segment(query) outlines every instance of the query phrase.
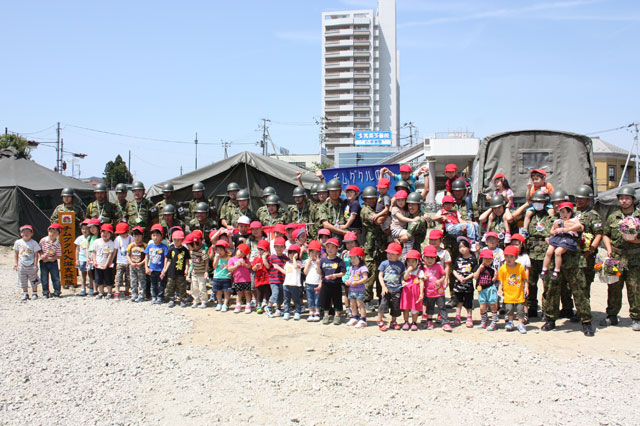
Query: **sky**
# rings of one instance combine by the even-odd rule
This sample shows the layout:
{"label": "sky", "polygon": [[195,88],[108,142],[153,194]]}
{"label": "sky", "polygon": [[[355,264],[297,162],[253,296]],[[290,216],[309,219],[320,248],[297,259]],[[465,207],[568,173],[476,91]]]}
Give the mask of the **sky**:
{"label": "sky", "polygon": [[[113,1],[105,2],[69,1],[4,2],[0,39],[3,63],[0,69],[0,126],[36,141],[49,142],[56,140],[56,123],[60,121],[65,152],[88,154],[79,163],[80,177],[102,176],[105,163],[120,154],[127,161],[130,150],[133,175],[148,186],[195,169],[193,140],[198,132],[199,167],[225,158],[221,141],[231,142],[229,156],[245,150],[259,151],[261,118],[271,119],[270,132],[275,145],[300,154],[319,153],[317,120],[321,114],[321,12],[376,8],[376,0],[242,1]],[[557,129],[589,134],[640,122],[640,2],[629,0],[516,1],[512,0],[397,0],[397,37],[400,56],[400,123],[414,122],[421,137],[437,132],[468,130],[481,138],[494,133],[525,128]],[[49,168],[55,167],[55,148],[47,142],[33,151],[33,159]],[[602,139],[628,149],[634,134],[624,129],[601,133]],[[71,170],[71,156],[65,153],[65,158]]]}

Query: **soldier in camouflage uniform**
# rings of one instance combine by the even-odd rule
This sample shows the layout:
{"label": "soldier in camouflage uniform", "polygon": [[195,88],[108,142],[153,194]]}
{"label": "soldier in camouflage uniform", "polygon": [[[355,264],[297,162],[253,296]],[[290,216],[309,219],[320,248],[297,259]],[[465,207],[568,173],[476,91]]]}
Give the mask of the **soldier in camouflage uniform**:
{"label": "soldier in camouflage uniform", "polygon": [[193,199],[183,204],[185,212],[184,222],[188,224],[191,220],[196,218],[195,211],[197,205],[201,202],[206,202],[209,207],[209,217],[217,222],[217,209],[213,199],[207,200],[204,195],[205,189],[205,185],[201,182],[197,182],[192,185],[192,189]]}
{"label": "soldier in camouflage uniform", "polygon": [[309,239],[318,239],[318,231],[321,226],[321,223],[319,219],[319,210],[321,205],[325,202],[328,197],[328,192],[326,183],[322,183],[317,185],[317,201],[312,207],[310,213],[310,222],[311,224],[308,230]]}
{"label": "soldier in camouflage uniform", "polygon": [[[507,202],[501,194],[497,194],[492,197],[489,204],[490,208],[482,214],[479,218],[480,223],[487,223],[488,225],[487,232],[495,232],[498,236],[500,248],[504,249],[505,245],[505,239],[507,236],[507,229],[511,235],[511,233],[515,233],[514,220],[510,210],[507,206]],[[491,218],[491,224],[488,223]]]}
{"label": "soldier in camouflage uniform", "polygon": [[196,217],[190,221],[187,227],[187,232],[189,233],[198,230],[202,231],[204,238],[205,246],[209,247],[211,243],[209,237],[211,231],[216,228],[216,224],[214,220],[208,216],[209,212],[209,207],[208,203],[204,202],[200,202],[195,208],[194,213]]}
{"label": "soldier in camouflage uniform", "polygon": [[57,206],[54,210],[52,214],[50,219],[52,223],[57,223],[59,219],[59,212],[75,212],[75,219],[76,235],[80,235],[80,223],[85,219],[83,210],[80,206],[74,205],[73,201],[74,195],[74,190],[71,188],[64,188],[61,193],[63,203]]}
{"label": "soldier in camouflage uniform", "polygon": [[293,192],[293,196],[295,203],[294,205],[290,205],[287,212],[287,223],[304,224],[310,224],[310,206],[306,199],[306,195],[305,191],[303,187],[296,187]]}
{"label": "soldier in camouflage uniform", "polygon": [[608,292],[606,313],[607,317],[600,322],[601,326],[617,325],[619,320],[617,316],[621,309],[623,285],[627,285],[627,297],[630,308],[630,316],[632,320],[632,329],[640,332],[640,241],[637,237],[630,241],[624,239],[620,228],[620,222],[627,217],[631,216],[640,218],[640,211],[634,208],[634,203],[636,199],[634,187],[630,186],[625,186],[619,189],[617,196],[620,208],[608,216],[604,228],[603,240],[608,256],[621,261],[626,265],[618,282],[608,284]]}
{"label": "soldier in camouflage uniform", "polygon": [[128,190],[126,184],[122,183],[117,184],[115,189],[117,200],[115,204],[117,211],[117,222],[123,222],[127,223],[128,219],[126,213],[126,209],[127,201],[126,199]]}
{"label": "soldier in camouflage uniform", "polygon": [[238,219],[242,216],[246,216],[252,221],[257,219],[255,215],[249,207],[250,195],[248,189],[243,189],[237,193],[236,198],[238,205],[234,208],[229,208],[224,219],[226,223],[228,228],[237,228],[238,224]]}
{"label": "soldier in camouflage uniform", "polygon": [[106,223],[115,224],[118,220],[118,209],[116,205],[107,200],[106,187],[105,185],[100,183],[95,186],[94,192],[96,200],[89,204],[87,208],[85,217],[88,219],[94,219],[96,218],[100,220],[101,224]]}
{"label": "soldier in camouflage uniform", "polygon": [[225,201],[221,207],[219,213],[220,222],[220,226],[228,228],[232,228],[231,224],[227,222],[227,218],[229,215],[231,210],[235,209],[238,205],[236,198],[240,188],[238,184],[232,181],[227,187],[227,192],[228,200]]}
{"label": "soldier in camouflage uniform", "polygon": [[582,245],[583,253],[586,261],[586,265],[584,271],[586,282],[586,296],[590,299],[590,289],[595,277],[595,257],[602,238],[603,231],[602,220],[599,213],[592,208],[593,191],[588,185],[581,185],[577,190],[575,195],[576,207],[575,215],[581,222],[585,228],[583,233],[584,245]]}
{"label": "soldier in camouflage uniform", "polygon": [[[473,212],[469,212],[466,203],[466,198],[468,191],[467,183],[462,179],[456,179],[452,184],[452,195],[455,200],[454,207],[458,212],[460,217],[464,219],[470,217],[477,218],[477,211],[474,207]],[[445,233],[443,240],[443,247],[449,252],[453,260],[459,256],[458,249],[458,244],[455,237]],[[480,236],[480,229],[477,222],[472,222],[474,227],[476,227],[476,235]],[[450,289],[451,294],[453,294],[452,285]],[[448,278],[452,279],[452,275]],[[448,282],[453,282],[452,280]]]}
{"label": "soldier in camouflage uniform", "polygon": [[263,226],[272,226],[278,224],[286,224],[286,210],[280,206],[280,200],[279,195],[273,194],[268,196],[267,196],[265,209],[261,211],[258,219]]}
{"label": "soldier in camouflage uniform", "polygon": [[327,183],[327,188],[329,192],[329,199],[319,206],[318,211],[318,219],[323,228],[327,229],[332,232],[332,236],[337,237],[341,240],[341,237],[349,231],[341,229],[340,225],[346,224],[345,214],[346,200],[341,198],[340,197],[342,190],[342,185],[339,179],[333,179]]}
{"label": "soldier in camouflage uniform", "polygon": [[163,217],[164,211],[165,206],[170,205],[174,206],[175,213],[173,213],[176,219],[183,223],[186,216],[186,212],[184,208],[181,204],[175,202],[173,198],[174,188],[173,184],[167,182],[163,187],[163,195],[164,199],[157,203],[156,203],[155,207],[157,208],[159,217]]}
{"label": "soldier in camouflage uniform", "polygon": [[422,216],[421,206],[422,202],[421,194],[417,192],[413,192],[407,196],[406,202],[408,207],[409,217],[412,218],[421,217],[418,221],[409,223],[407,229],[408,235],[411,241],[413,241],[413,248],[421,252],[421,247],[427,236],[427,226],[426,222]]}
{"label": "soldier in camouflage uniform", "polygon": [[171,204],[168,204],[164,206],[161,222],[160,223],[164,230],[163,235],[169,240],[171,236],[170,232],[171,228],[178,226],[183,230],[184,230],[185,225],[183,221],[177,217],[177,212],[175,206]]}
{"label": "soldier in camouflage uniform", "polygon": [[378,196],[376,188],[369,186],[363,189],[362,196],[363,203],[361,212],[362,226],[364,237],[365,264],[369,271],[372,271],[366,284],[366,289],[365,302],[370,304],[374,297],[374,286],[375,286],[377,297],[381,298],[381,285],[378,279],[379,274],[377,273],[378,267],[386,257],[385,253],[387,237],[381,227],[373,219]]}
{"label": "soldier in camouflage uniform", "polygon": [[262,193],[262,197],[264,204],[263,206],[259,207],[257,211],[256,212],[256,217],[257,215],[259,221],[261,221],[263,216],[267,215],[268,213],[267,204],[267,200],[270,195],[276,195],[276,192],[274,188],[270,186],[264,188]]}
{"label": "soldier in camouflage uniform", "polygon": [[134,199],[127,203],[126,212],[130,227],[140,226],[145,230],[144,239],[146,242],[150,237],[150,227],[154,224],[158,223],[158,213],[157,209],[150,200],[144,198],[145,188],[142,182],[137,181],[133,183],[132,188]]}

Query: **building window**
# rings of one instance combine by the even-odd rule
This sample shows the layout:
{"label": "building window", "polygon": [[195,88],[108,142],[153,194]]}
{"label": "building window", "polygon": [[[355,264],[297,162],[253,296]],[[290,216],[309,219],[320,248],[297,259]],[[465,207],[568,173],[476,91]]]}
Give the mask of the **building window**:
{"label": "building window", "polygon": [[[629,173],[631,168],[629,167],[628,166],[626,173],[625,172],[623,176],[622,174],[622,181],[623,185],[625,185],[629,183]],[[620,166],[621,170],[621,175],[624,171],[624,165],[622,165]]]}
{"label": "building window", "polygon": [[609,166],[608,169],[608,181],[611,182],[615,182],[616,180],[616,175],[615,166]]}

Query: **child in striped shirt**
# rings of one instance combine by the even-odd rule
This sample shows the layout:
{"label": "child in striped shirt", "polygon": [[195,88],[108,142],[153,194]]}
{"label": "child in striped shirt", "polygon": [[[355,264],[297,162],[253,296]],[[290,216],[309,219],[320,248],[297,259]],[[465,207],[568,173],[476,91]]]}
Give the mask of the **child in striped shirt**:
{"label": "child in striped shirt", "polygon": [[40,259],[40,278],[42,285],[43,295],[46,299],[50,297],[49,286],[49,275],[51,279],[55,297],[61,297],[60,276],[58,262],[62,255],[61,245],[58,239],[62,226],[57,223],[52,223],[48,229],[48,236],[42,238],[40,241],[41,254]]}

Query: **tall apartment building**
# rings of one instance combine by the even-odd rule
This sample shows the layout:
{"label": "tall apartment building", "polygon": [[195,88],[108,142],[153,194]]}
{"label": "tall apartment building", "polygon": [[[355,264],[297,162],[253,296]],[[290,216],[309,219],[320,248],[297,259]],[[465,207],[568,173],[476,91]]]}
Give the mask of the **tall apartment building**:
{"label": "tall apartment building", "polygon": [[356,131],[391,131],[390,146],[397,147],[399,139],[399,102],[398,57],[396,46],[396,0],[379,0],[377,13],[372,10],[363,10],[328,12],[322,13],[322,112],[325,119],[324,146],[329,156],[333,157],[335,148],[354,146],[354,135]]}

